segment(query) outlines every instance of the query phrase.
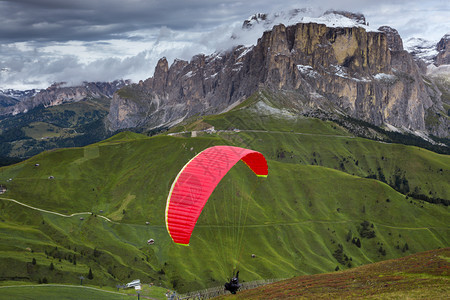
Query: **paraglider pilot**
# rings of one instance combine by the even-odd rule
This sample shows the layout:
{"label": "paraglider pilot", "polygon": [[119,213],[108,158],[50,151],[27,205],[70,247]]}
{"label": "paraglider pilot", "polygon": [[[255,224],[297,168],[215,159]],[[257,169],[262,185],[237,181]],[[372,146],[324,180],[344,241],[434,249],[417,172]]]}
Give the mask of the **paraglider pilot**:
{"label": "paraglider pilot", "polygon": [[237,271],[236,276],[231,279],[230,282],[225,283],[225,290],[227,290],[231,292],[232,294],[236,294],[236,292],[241,286],[239,283],[238,279],[239,271]]}

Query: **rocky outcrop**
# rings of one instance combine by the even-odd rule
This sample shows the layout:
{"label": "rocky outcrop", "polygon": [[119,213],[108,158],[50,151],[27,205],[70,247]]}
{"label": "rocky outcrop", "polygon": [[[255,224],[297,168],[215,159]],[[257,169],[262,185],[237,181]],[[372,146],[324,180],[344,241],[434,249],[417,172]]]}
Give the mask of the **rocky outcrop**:
{"label": "rocky outcrop", "polygon": [[34,108],[40,106],[46,107],[60,105],[66,103],[80,101],[87,98],[95,98],[106,97],[111,98],[115,91],[130,83],[128,81],[119,80],[112,82],[93,82],[85,83],[81,86],[69,87],[65,87],[64,83],[54,84],[48,88],[28,97],[25,97],[14,105],[0,108],[0,116],[16,115],[20,113],[25,113]]}
{"label": "rocky outcrop", "polygon": [[166,68],[168,61],[164,58],[160,59],[155,70],[155,76],[139,83],[124,88],[115,93],[112,100],[109,118],[109,126],[112,131],[120,129],[141,126],[157,127],[162,126],[167,126],[184,118],[195,114],[218,113],[237,101],[244,99],[257,89],[258,84],[252,76],[244,77],[248,72],[242,72],[244,67],[249,67],[249,57],[245,54],[252,50],[244,47],[237,47],[233,51],[215,54],[210,56],[200,55],[194,56],[191,61],[175,60],[170,68]]}
{"label": "rocky outcrop", "polygon": [[378,28],[378,30],[383,32],[386,34],[388,46],[391,51],[403,51],[403,43],[401,38],[397,30],[388,26],[382,26]]}
{"label": "rocky outcrop", "polygon": [[127,86],[116,93],[113,98],[109,118],[110,130],[141,126],[155,127],[171,125],[191,115],[216,113],[224,110],[262,88],[278,91],[295,91],[299,97],[294,101],[300,112],[317,109],[329,110],[337,109],[353,117],[378,125],[388,124],[411,130],[426,131],[425,113],[433,104],[414,60],[403,48],[397,32],[384,27],[377,31],[366,31],[365,27],[338,28],[315,23],[299,23],[291,26],[277,25],[270,31],[266,31],[253,48],[237,47],[228,52],[194,56],[190,62],[177,60],[169,67],[166,59],[161,59],[156,67],[154,77],[135,85]]}
{"label": "rocky outcrop", "polygon": [[449,65],[450,63],[450,34],[446,34],[438,43],[436,47],[438,54],[436,58],[436,66],[445,65]]}
{"label": "rocky outcrop", "polygon": [[250,29],[253,25],[254,23],[258,23],[266,21],[268,16],[264,13],[259,13],[251,16],[251,17],[244,21],[242,28]]}
{"label": "rocky outcrop", "polygon": [[325,12],[325,16],[327,14],[334,14],[341,15],[345,17],[353,20],[356,21],[357,24],[367,25],[367,23],[365,17],[362,13],[357,13],[346,11],[332,10],[328,10],[330,11]]}

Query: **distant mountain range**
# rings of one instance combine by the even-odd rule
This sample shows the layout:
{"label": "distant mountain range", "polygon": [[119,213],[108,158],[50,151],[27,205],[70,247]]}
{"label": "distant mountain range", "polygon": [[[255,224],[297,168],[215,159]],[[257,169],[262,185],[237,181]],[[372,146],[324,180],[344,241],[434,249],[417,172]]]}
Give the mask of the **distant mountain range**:
{"label": "distant mountain range", "polygon": [[0,97],[2,97],[0,101],[0,117],[26,113],[33,108],[41,106],[47,107],[59,105],[72,102],[77,102],[88,98],[111,97],[115,91],[130,83],[129,81],[119,80],[112,82],[85,82],[83,85],[74,87],[65,85],[65,83],[56,83],[45,89],[39,91],[34,89],[32,90],[21,91],[13,90],[0,90]]}
{"label": "distant mountain range", "polygon": [[48,88],[38,92],[34,90],[21,92],[9,90],[0,95],[0,165],[12,163],[37,154],[43,151],[55,148],[81,146],[96,142],[108,137],[112,134],[105,129],[104,121],[108,114],[112,95],[117,90],[130,83],[122,80],[109,83],[100,82],[92,83],[86,83],[81,86],[73,87],[68,87],[63,84],[55,84]]}

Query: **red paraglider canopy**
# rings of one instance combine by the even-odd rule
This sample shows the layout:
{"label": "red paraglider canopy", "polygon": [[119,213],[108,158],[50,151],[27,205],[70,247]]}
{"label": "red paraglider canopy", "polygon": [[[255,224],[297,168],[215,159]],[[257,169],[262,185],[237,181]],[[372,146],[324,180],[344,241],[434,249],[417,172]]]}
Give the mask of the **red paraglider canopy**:
{"label": "red paraglider canopy", "polygon": [[203,208],[214,189],[227,172],[241,159],[257,176],[266,177],[268,174],[268,168],[266,160],[262,154],[256,151],[239,147],[227,146],[215,146],[206,149],[189,161],[180,171],[174,181],[168,196],[166,207],[166,226],[169,233],[176,244],[188,245],[193,230]]}

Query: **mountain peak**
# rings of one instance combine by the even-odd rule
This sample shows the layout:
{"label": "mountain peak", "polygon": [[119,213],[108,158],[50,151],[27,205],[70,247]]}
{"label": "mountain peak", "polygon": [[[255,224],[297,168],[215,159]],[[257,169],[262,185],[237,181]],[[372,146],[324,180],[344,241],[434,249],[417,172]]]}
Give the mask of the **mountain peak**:
{"label": "mountain peak", "polygon": [[408,38],[404,43],[405,50],[412,54],[416,59],[420,59],[424,61],[428,65],[433,63],[438,53],[436,46],[436,42],[427,40],[422,38]]}
{"label": "mountain peak", "polygon": [[274,13],[258,13],[251,16],[243,22],[242,29],[250,30],[259,27],[263,27],[264,30],[270,30],[274,26],[280,24],[287,26],[299,23],[313,23],[324,24],[328,27],[342,27],[346,28],[353,27],[362,27],[367,31],[377,31],[376,29],[370,28],[368,22],[366,22],[365,16],[361,13],[355,13],[347,11],[333,10],[318,13],[317,11],[309,8],[303,8],[301,9],[295,9],[287,11],[283,11]]}
{"label": "mountain peak", "polygon": [[266,21],[267,19],[267,14],[265,13],[258,13],[251,16],[246,20],[244,22],[242,26],[243,29],[250,28],[256,23],[260,23]]}

